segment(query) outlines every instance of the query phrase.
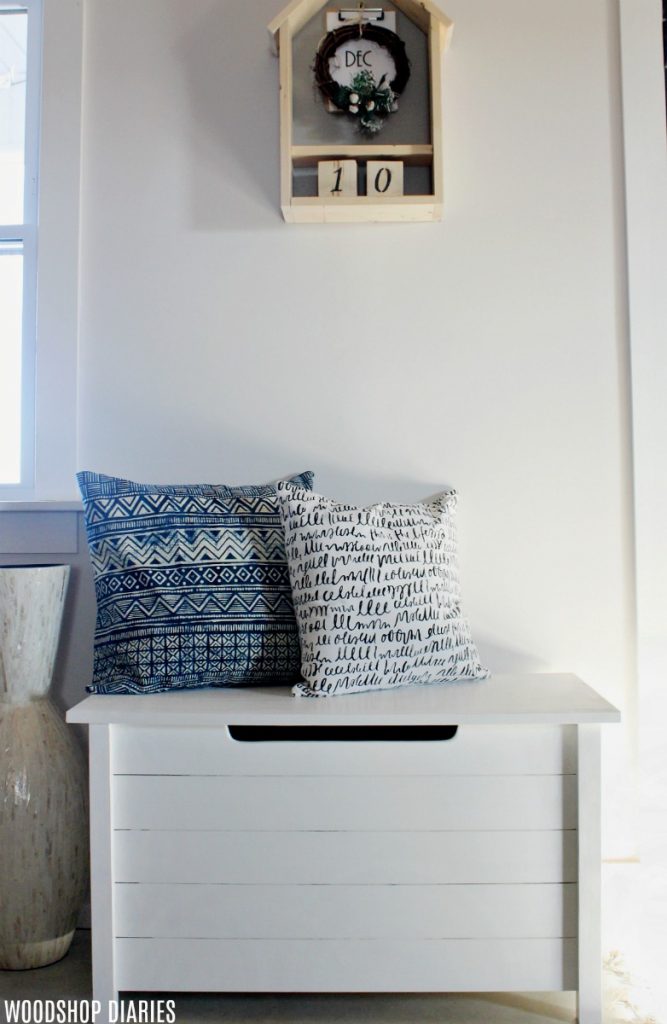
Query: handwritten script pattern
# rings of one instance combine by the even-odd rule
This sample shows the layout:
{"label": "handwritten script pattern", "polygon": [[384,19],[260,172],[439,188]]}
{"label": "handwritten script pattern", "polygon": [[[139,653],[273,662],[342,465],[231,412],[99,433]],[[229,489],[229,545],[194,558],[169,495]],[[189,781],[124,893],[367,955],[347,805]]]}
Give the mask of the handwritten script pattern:
{"label": "handwritten script pattern", "polygon": [[457,501],[455,492],[448,492],[431,502],[414,505],[377,504],[364,509],[342,504],[291,484],[279,484],[278,493],[285,530],[288,565],[301,646],[301,670],[304,681],[293,688],[299,696],[321,696],[408,685],[486,677],[466,620],[461,616],[454,513]]}

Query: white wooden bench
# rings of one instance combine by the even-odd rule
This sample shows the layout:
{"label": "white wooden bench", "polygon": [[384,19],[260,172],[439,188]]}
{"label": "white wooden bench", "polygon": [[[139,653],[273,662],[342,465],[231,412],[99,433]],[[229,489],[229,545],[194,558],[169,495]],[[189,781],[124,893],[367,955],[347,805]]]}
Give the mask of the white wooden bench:
{"label": "white wooden bench", "polygon": [[295,699],[287,689],[211,689],[146,696],[92,696],[69,711],[68,722],[90,725],[90,766],[94,999],[116,999],[119,991],[312,992],[578,990],[580,1024],[601,1024],[600,860],[600,723],[619,721],[619,712],[573,675],[499,675],[481,682],[419,687],[325,699]]}

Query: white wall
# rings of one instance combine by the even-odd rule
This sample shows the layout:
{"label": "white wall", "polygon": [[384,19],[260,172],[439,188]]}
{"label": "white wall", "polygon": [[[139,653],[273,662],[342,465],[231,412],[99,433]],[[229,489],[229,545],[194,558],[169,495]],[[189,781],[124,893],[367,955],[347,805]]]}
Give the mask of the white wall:
{"label": "white wall", "polygon": [[[278,213],[277,63],[270,54],[265,27],[282,0],[87,0],[85,18],[79,466],[150,480],[252,482],[311,467],[322,491],[360,501],[419,498],[450,484],[459,489],[464,598],[481,648],[491,669],[573,669],[625,708],[634,736],[633,589],[617,5],[609,0],[502,0],[449,0],[445,10],[457,23],[446,65],[446,216],[441,225],[287,227]],[[611,741],[610,793],[627,779],[626,764]],[[610,822],[607,852],[633,852]]]}
{"label": "white wall", "polygon": [[[624,727],[606,730],[606,856],[627,857],[635,852],[633,773],[636,765],[634,578],[629,455],[629,391],[618,24],[616,0],[567,1],[555,17],[545,1],[449,0],[458,30],[447,63],[448,212],[443,225],[303,228],[283,226],[278,211],[276,62],[267,53],[264,25],[280,6],[277,0],[140,0],[86,0],[79,465],[146,479],[252,481],[311,466],[323,491],[359,500],[419,498],[451,483],[460,489],[464,597],[483,655],[492,670],[574,670],[624,708]],[[63,707],[79,701],[91,674],[94,593],[82,526],[59,526],[72,512],[8,513],[0,507],[0,558],[4,562],[70,561],[73,573],[53,693]],[[634,399],[643,406],[638,493],[646,495],[656,448],[645,409],[658,409],[659,348],[643,346]],[[645,498],[638,497],[639,554],[649,568],[654,521]],[[641,107],[641,83],[632,79],[632,101]],[[653,328],[644,302],[640,328]],[[646,352],[656,357],[654,376]]]}

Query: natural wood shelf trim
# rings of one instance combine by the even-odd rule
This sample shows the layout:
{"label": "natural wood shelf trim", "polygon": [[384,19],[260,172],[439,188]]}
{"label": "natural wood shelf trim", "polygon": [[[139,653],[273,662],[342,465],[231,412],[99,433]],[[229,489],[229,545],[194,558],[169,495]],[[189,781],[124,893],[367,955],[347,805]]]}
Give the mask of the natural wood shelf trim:
{"label": "natural wood shelf trim", "polygon": [[424,205],[436,203],[435,195],[424,195],[380,196],[371,196],[361,195],[359,196],[346,196],[334,201],[324,200],[320,197],[312,196],[300,196],[292,198],[291,205],[296,207],[325,206],[330,209],[334,209],[339,206],[356,206],[361,207],[403,205]]}
{"label": "natural wood shelf trim", "polygon": [[[344,202],[322,203],[307,197],[299,197],[290,204],[282,208],[285,221],[293,223],[331,223],[424,222],[442,220],[442,205],[427,197],[400,197],[400,201],[366,201],[366,197],[350,197]],[[304,203],[303,198],[311,200]]]}
{"label": "natural wood shelf trim", "polygon": [[430,164],[433,158],[433,146],[429,144],[382,145],[373,144],[328,145],[292,145],[291,150],[292,161],[295,166],[302,166],[312,164],[321,159],[401,159],[406,163],[414,165]]}

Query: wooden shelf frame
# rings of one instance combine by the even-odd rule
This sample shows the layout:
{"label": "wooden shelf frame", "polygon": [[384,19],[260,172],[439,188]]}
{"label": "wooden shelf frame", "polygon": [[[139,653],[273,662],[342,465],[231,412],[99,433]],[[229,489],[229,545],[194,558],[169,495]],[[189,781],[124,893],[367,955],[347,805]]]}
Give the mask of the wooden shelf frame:
{"label": "wooden shelf frame", "polygon": [[[291,36],[295,35],[331,0],[293,0],[268,24],[268,31],[275,51],[278,55],[283,41],[279,34],[281,28],[288,24]],[[453,21],[447,17],[433,0],[392,0],[395,7],[413,21],[426,34],[435,22],[442,37],[443,49],[449,44],[454,25]]]}
{"label": "wooden shelf frame", "polygon": [[367,160],[373,159],[401,160],[406,164],[416,166],[430,166],[433,161],[433,146],[429,144],[382,145],[377,143],[366,144],[338,145],[333,144],[321,145],[293,145],[291,149],[293,166],[297,167],[317,165],[318,160],[345,159]]}
{"label": "wooden shelf frame", "polygon": [[327,202],[318,197],[294,197],[287,211],[283,209],[285,220],[290,223],[331,223],[428,222],[441,219],[441,210],[436,204],[433,196],[408,195],[393,198],[358,196],[353,196],[333,202]]}
{"label": "wooden shelf frame", "polygon": [[[428,43],[431,144],[386,145],[382,143],[352,144],[295,145],[293,141],[293,66],[292,43],[294,37],[326,4],[328,0],[294,0],[269,24],[269,31],[280,61],[281,208],[285,222],[295,223],[436,221],[442,219],[443,199],[443,116],[442,99],[444,54],[451,38],[454,23],[430,0],[393,0],[395,7],[413,21],[427,36]],[[345,197],[333,202],[317,197],[300,197],[293,194],[294,168],[313,166],[326,159],[387,159],[402,160],[406,165],[430,167],[433,192],[429,195],[406,195],[394,197]]]}

